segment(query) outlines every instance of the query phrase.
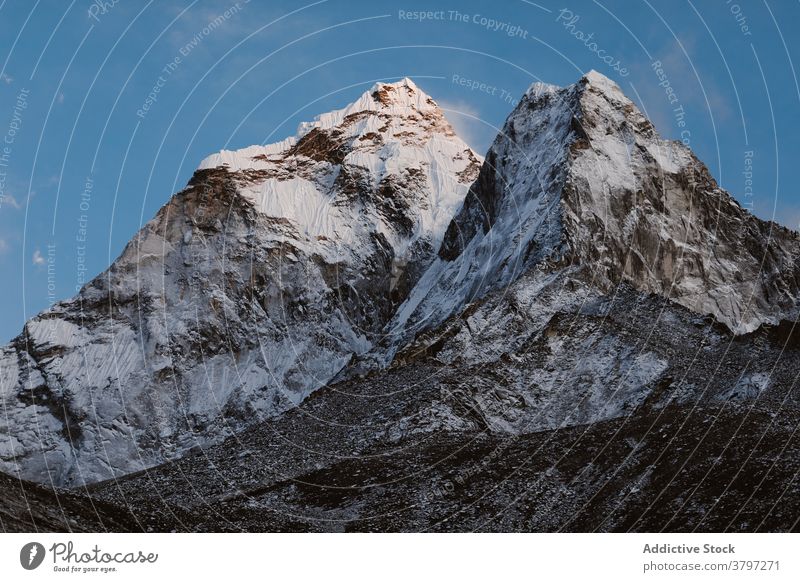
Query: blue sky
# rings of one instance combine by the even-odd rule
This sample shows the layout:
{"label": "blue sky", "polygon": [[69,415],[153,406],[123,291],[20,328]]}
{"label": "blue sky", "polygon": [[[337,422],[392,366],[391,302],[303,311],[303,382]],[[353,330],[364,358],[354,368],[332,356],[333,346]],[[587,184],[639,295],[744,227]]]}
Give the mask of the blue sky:
{"label": "blue sky", "polygon": [[215,151],[272,142],[293,134],[298,122],[351,102],[376,81],[409,77],[447,109],[447,115],[465,139],[483,154],[517,98],[537,79],[565,86],[593,67],[612,78],[644,109],[664,136],[686,140],[725,188],[757,215],[797,228],[800,221],[800,195],[796,186],[800,144],[800,92],[794,63],[800,66],[799,3],[770,1],[618,2],[539,1],[368,2],[335,0],[312,2],[181,1],[173,2],[13,0],[0,3],[0,298],[0,341],[18,335],[25,320],[57,300],[72,296],[80,284],[106,269],[136,231],[188,180],[200,159]]}

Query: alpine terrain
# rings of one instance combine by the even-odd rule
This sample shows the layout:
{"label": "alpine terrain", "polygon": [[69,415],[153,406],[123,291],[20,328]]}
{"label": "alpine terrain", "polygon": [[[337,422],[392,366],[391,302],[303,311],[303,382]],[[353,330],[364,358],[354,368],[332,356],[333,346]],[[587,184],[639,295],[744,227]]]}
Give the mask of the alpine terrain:
{"label": "alpine terrain", "polygon": [[592,71],[567,88],[535,83],[524,95],[483,159],[457,137],[437,104],[409,80],[378,84],[344,109],[321,115],[284,142],[212,155],[128,245],[120,257],[76,296],[31,319],[18,337],[0,351],[0,470],[23,481],[3,493],[0,521],[7,530],[42,521],[45,528],[62,529],[57,520],[20,516],[25,487],[41,496],[68,497],[85,530],[86,508],[97,504],[96,528],[157,531],[628,531],[784,531],[797,529],[800,516],[800,399],[795,388],[800,370],[800,239],[798,233],[751,215],[723,190],[687,146],[660,138],[653,125],[610,79]]}

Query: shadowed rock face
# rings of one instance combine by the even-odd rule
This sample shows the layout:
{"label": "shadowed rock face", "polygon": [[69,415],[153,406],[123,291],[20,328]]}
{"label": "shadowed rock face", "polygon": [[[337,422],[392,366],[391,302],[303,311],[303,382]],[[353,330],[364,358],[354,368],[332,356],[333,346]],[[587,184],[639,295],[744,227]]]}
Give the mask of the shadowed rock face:
{"label": "shadowed rock face", "polygon": [[602,288],[609,289],[621,281],[629,282],[642,291],[660,294],[698,313],[711,315],[737,333],[746,333],[765,323],[776,324],[783,319],[795,319],[800,295],[800,242],[798,234],[774,223],[762,221],[743,209],[731,196],[717,185],[705,166],[681,143],[661,140],[650,123],[611,81],[592,73],[578,84],[579,106],[576,117],[584,133],[572,143],[570,169],[563,195],[565,230],[572,260],[585,266],[589,277]]}

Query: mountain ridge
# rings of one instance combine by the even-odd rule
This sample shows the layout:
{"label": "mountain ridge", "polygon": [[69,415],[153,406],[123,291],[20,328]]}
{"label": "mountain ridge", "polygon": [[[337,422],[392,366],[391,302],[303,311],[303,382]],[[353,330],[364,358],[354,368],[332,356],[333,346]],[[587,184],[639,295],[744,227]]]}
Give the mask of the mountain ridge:
{"label": "mountain ridge", "polygon": [[[799,284],[797,233],[777,229],[780,245],[770,240],[769,224],[749,215],[724,192],[687,147],[664,140],[614,82],[592,71],[567,88],[534,83],[511,114],[484,161],[459,139],[434,101],[409,80],[374,86],[351,105],[301,125],[294,139],[207,156],[189,183],[134,237],[108,271],[89,283],[74,300],[62,302],[26,323],[23,334],[0,350],[0,394],[6,414],[0,421],[0,468],[25,478],[67,486],[113,478],[186,455],[296,407],[318,388],[366,374],[380,374],[402,351],[414,346],[441,365],[467,369],[488,390],[481,366],[504,368],[503,388],[489,390],[504,404],[500,408],[476,387],[459,392],[486,427],[513,433],[613,418],[645,401],[656,386],[690,389],[668,379],[670,364],[663,352],[638,347],[623,333],[606,333],[599,344],[593,343],[609,299],[622,287],[670,301],[701,316],[714,316],[736,337],[796,316]],[[459,405],[448,400],[429,413],[434,426],[467,427]],[[768,387],[753,372],[742,391],[758,395]],[[570,311],[583,319],[580,328],[564,330],[560,322]],[[575,363],[574,350],[582,341],[598,350]],[[586,403],[578,415],[567,415],[571,397]],[[536,404],[557,409],[541,422]],[[686,322],[686,316],[664,307],[672,320]],[[566,364],[581,369],[577,384]],[[542,348],[536,358],[527,352],[528,344]]]}

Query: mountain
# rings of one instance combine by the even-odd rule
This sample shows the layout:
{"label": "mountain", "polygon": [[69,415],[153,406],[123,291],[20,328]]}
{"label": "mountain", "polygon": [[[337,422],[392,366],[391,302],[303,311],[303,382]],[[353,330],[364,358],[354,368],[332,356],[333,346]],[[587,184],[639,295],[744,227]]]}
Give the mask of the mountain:
{"label": "mountain", "polygon": [[124,474],[173,458],[294,406],[333,378],[380,339],[385,324],[433,259],[447,227],[479,169],[481,160],[453,131],[437,104],[407,78],[397,83],[379,83],[346,108],[301,125],[296,136],[279,143],[212,155],[203,161],[185,189],[175,195],[134,238],[108,270],[86,285],[74,299],[57,304],[28,322],[21,335],[0,351],[0,394],[7,414],[0,421],[0,469],[34,480],[68,486]]}
{"label": "mountain", "polygon": [[[572,86],[562,88],[536,83],[526,92],[492,145],[478,177],[446,233],[437,257],[388,326],[407,340],[386,346],[383,363],[396,365],[425,356],[447,366],[435,379],[447,394],[430,426],[415,419],[420,430],[435,430],[443,417],[453,426],[463,425],[465,412],[492,430],[519,434],[622,417],[647,401],[650,405],[727,398],[731,393],[759,396],[772,384],[777,391],[793,383],[789,354],[753,358],[744,356],[732,374],[696,360],[715,354],[727,361],[723,347],[741,335],[751,343],[754,331],[767,332],[797,319],[800,294],[800,240],[797,233],[749,214],[715,183],[705,166],[682,143],[664,140],[614,82],[592,71]],[[696,343],[689,342],[703,319],[706,315],[726,329],[711,324]],[[628,301],[629,313],[623,319],[611,317],[619,301]],[[682,353],[682,342],[696,349]],[[631,327],[632,323],[647,330],[646,335]]]}
{"label": "mountain", "polygon": [[567,272],[605,293],[625,282],[643,292],[661,295],[700,314],[709,314],[738,334],[797,317],[800,282],[800,240],[796,232],[752,216],[716,183],[706,168],[682,142],[662,140],[651,123],[612,81],[593,70],[573,86],[562,88],[536,83],[527,91],[494,142],[460,212],[448,228],[436,261],[399,311],[394,327],[414,329],[414,321],[434,326],[477,297],[505,286],[535,265],[540,270]]}
{"label": "mountain", "polygon": [[[321,116],[284,143],[212,155],[112,267],[75,298],[32,320],[2,356],[16,366],[0,386],[10,418],[0,430],[28,448],[2,450],[5,469],[42,482],[44,460],[61,462],[50,474],[57,484],[79,486],[82,498],[132,510],[143,529],[203,531],[780,531],[796,529],[800,513],[796,432],[800,400],[794,388],[800,368],[798,234],[750,215],[716,184],[703,164],[683,144],[665,140],[612,80],[592,71],[567,88],[535,84],[523,96],[482,161],[455,137],[435,104],[408,80],[373,88],[347,109]],[[77,362],[76,351],[91,354],[90,366],[71,363],[69,393],[53,362]],[[104,388],[78,380],[78,375],[116,378]],[[35,450],[41,433],[50,447],[44,457]],[[68,435],[81,437],[69,462]],[[110,443],[114,458],[97,454]]]}

